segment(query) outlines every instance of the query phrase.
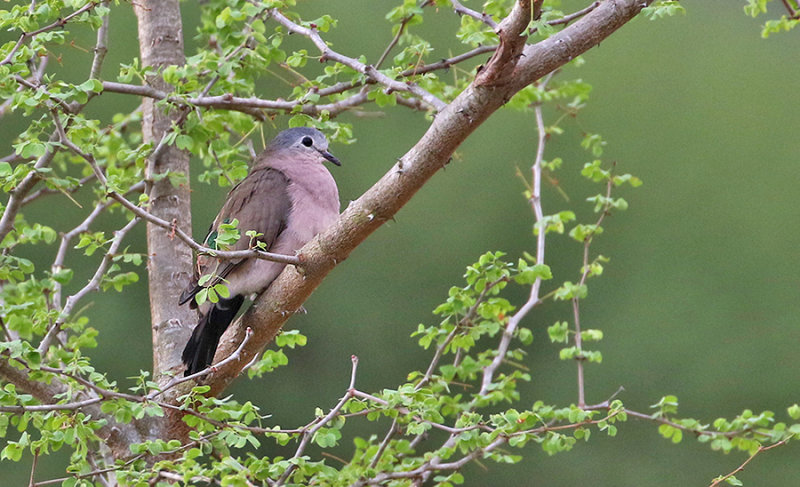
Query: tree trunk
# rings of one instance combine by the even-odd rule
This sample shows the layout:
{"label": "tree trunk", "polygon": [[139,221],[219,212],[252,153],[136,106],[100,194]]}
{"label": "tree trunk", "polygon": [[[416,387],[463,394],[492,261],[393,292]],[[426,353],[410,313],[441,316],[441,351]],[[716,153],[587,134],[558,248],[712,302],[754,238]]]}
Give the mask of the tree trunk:
{"label": "tree trunk", "polygon": [[[153,346],[153,376],[163,386],[169,378],[162,375],[168,371],[176,372],[180,366],[180,344],[187,341],[197,316],[187,306],[178,307],[178,298],[189,277],[192,267],[192,252],[187,246],[179,243],[170,232],[148,223],[147,230],[149,289]],[[155,216],[174,223],[188,234],[192,234],[189,180],[189,155],[173,146],[160,148],[161,141],[181,114],[174,110],[167,113],[156,107],[150,98],[143,101],[143,139],[153,144],[156,149],[148,164],[147,176],[150,200],[150,210]],[[139,0],[133,4],[138,20],[140,53],[143,65],[161,68],[170,65],[181,65],[185,64],[180,8],[177,0]],[[167,177],[153,182],[153,176],[168,172],[185,174],[185,181],[177,187]],[[151,87],[167,92],[172,90],[157,73],[146,81]]]}

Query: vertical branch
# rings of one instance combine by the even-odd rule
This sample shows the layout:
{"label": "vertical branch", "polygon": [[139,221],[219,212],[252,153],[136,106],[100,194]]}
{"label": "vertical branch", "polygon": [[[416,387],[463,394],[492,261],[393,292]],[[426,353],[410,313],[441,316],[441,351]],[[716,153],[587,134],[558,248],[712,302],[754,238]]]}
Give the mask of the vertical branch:
{"label": "vertical branch", "polygon": [[[585,408],[586,404],[585,399],[584,370],[584,366],[585,358],[582,352],[582,341],[580,321],[580,296],[575,295],[572,299],[573,312],[575,331],[575,344],[577,351],[577,355],[576,359],[577,365],[578,399],[578,407]],[[589,252],[592,240],[594,234],[590,234],[584,239],[583,260],[582,274],[579,283],[579,287],[583,287],[585,284],[590,272]],[[595,225],[599,228],[609,211],[608,203],[603,209]],[[609,178],[606,190],[606,199],[610,198],[613,185],[613,178]]]}
{"label": "vertical branch", "polygon": [[[99,79],[101,68],[107,52],[109,17],[108,12],[103,18],[102,24],[97,32],[96,43],[94,50],[94,56],[90,72],[89,78],[94,79]],[[102,3],[104,7],[108,6],[110,0],[104,0]]]}
{"label": "vertical branch", "polygon": [[[541,191],[542,167],[545,144],[547,136],[544,125],[541,105],[535,105],[535,114],[538,137],[537,150],[535,162],[532,168],[532,177],[533,183],[530,203],[534,212],[535,218],[538,225],[544,218],[541,202]],[[544,264],[545,254],[545,232],[542,227],[537,234],[537,252],[536,256],[537,264]],[[541,283],[541,279],[537,279],[533,286],[535,286],[537,293]],[[546,79],[543,85],[547,83],[552,75],[552,72]]]}
{"label": "vertical branch", "polygon": [[[578,407],[583,409],[586,405],[585,398],[584,373],[584,363],[585,359],[582,354],[582,341],[580,321],[580,315],[579,304],[580,298],[576,296],[572,298],[573,313],[575,332],[575,344],[577,351],[577,359],[576,357],[577,369],[578,401]],[[587,239],[584,246],[584,254],[583,258],[584,266],[584,272],[580,284],[584,283],[587,275],[589,242]]]}
{"label": "vertical branch", "polygon": [[[187,307],[177,307],[179,294],[187,282],[192,266],[192,252],[187,246],[177,244],[171,232],[148,222],[147,229],[149,292],[153,335],[153,349],[154,377],[161,382],[169,381],[162,374],[180,367],[180,348],[174,345],[188,340],[191,326],[197,319]],[[190,198],[188,179],[189,171],[189,156],[171,145],[154,152],[145,178],[153,183],[148,184],[150,213],[173,224],[191,235]],[[179,2],[175,0],[141,0],[133,4],[138,23],[140,52],[143,65],[159,69],[169,65],[181,65],[185,63]],[[153,100],[144,100],[143,105],[143,133],[145,141],[158,145],[179,114],[155,108]],[[172,90],[156,73],[147,79],[148,85],[164,92]],[[153,178],[166,172],[186,175],[186,181],[176,187],[168,178]]]}
{"label": "vertical branch", "polygon": [[[509,346],[514,333],[520,322],[534,307],[540,303],[540,295],[541,278],[537,277],[531,288],[529,297],[525,304],[510,318],[497,349],[497,354],[490,365],[484,369],[481,388],[479,395],[483,395],[488,392],[497,369],[505,358]],[[546,139],[546,133],[543,121],[541,105],[537,104],[535,108],[535,115],[538,134],[538,142],[536,156],[532,169],[532,175],[533,183],[531,193],[530,203],[534,213],[537,226],[543,221],[543,212],[541,204],[541,183],[543,158]],[[544,264],[545,254],[545,231],[544,227],[539,227],[536,245],[536,264]],[[549,76],[542,83],[543,88],[549,80]]]}
{"label": "vertical branch", "polygon": [[34,455],[32,463],[28,486],[30,487],[34,487],[36,484],[34,480],[36,468],[38,463],[38,458],[39,456],[38,451],[34,453]]}

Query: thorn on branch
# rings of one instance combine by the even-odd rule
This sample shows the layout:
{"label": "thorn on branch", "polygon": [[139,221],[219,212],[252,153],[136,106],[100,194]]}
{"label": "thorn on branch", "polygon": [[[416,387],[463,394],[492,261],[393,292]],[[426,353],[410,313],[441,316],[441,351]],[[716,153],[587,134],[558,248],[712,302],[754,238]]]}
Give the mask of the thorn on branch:
{"label": "thorn on branch", "polygon": [[357,368],[359,360],[357,355],[353,354],[351,357],[352,366],[350,383],[348,389],[348,394],[351,398],[355,390],[355,384]]}

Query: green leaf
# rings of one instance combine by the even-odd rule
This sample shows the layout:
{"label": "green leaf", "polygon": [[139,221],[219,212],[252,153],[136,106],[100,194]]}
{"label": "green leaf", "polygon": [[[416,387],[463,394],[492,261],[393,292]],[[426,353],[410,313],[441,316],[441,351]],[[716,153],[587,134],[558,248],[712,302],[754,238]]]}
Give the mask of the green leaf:
{"label": "green leaf", "polygon": [[[672,16],[679,14],[685,14],[685,8],[676,0],[661,0],[652,3],[650,6],[644,7],[640,13],[651,20],[654,20],[665,17]],[[745,5],[745,12],[749,8]],[[756,0],[760,2],[765,0]]]}
{"label": "green leaf", "polygon": [[225,7],[217,16],[215,20],[215,24],[218,29],[222,29],[231,22],[231,11],[230,7]]}
{"label": "green leaf", "polygon": [[194,139],[190,136],[185,134],[181,134],[176,137],[175,142],[175,146],[182,150],[191,151],[194,146]]}
{"label": "green leaf", "polygon": [[302,67],[306,64],[308,57],[308,52],[304,49],[299,50],[301,51],[296,51],[286,59],[286,64],[294,68]]}
{"label": "green leaf", "polygon": [[97,79],[89,79],[77,87],[80,91],[88,92],[99,93],[103,91],[103,87],[102,82]]}
{"label": "green leaf", "polygon": [[601,330],[593,329],[586,330],[581,330],[581,337],[584,342],[589,341],[599,341],[603,339],[603,333]]}
{"label": "green leaf", "polygon": [[800,24],[800,19],[793,19],[783,15],[779,20],[769,20],[765,22],[761,33],[761,37],[766,39],[772,34],[781,32],[782,31],[790,31]]}
{"label": "green leaf", "polygon": [[744,10],[746,14],[750,16],[756,18],[759,14],[767,13],[767,3],[771,0],[747,0],[747,5],[744,6]]}
{"label": "green leaf", "polygon": [[194,298],[198,306],[202,305],[207,301],[208,297],[208,288],[203,288],[196,294]]}
{"label": "green leaf", "polygon": [[216,293],[217,294],[221,297],[226,299],[230,297],[230,292],[228,288],[225,284],[219,283],[221,284],[216,284],[213,288]]}
{"label": "green leaf", "polygon": [[72,269],[63,268],[52,274],[52,278],[57,282],[64,285],[70,282],[74,274]]}
{"label": "green leaf", "polygon": [[235,244],[241,237],[238,227],[239,222],[237,218],[230,221],[226,219],[217,229],[216,235],[213,239],[215,249],[225,249]]}
{"label": "green leaf", "polygon": [[30,141],[23,144],[22,147],[17,149],[17,154],[24,158],[38,158],[45,154],[46,150],[46,145],[38,141],[34,142]]}
{"label": "green leaf", "polygon": [[568,323],[564,321],[559,321],[554,324],[547,329],[551,342],[556,343],[568,343]]}
{"label": "green leaf", "polygon": [[215,303],[219,302],[219,297],[217,293],[214,288],[207,288],[203,289],[206,291],[208,301],[212,302],[210,303]]}
{"label": "green leaf", "polygon": [[9,442],[0,454],[0,459],[8,459],[15,462],[20,460],[25,449],[30,444],[30,440],[27,432],[23,432],[18,442]]}
{"label": "green leaf", "polygon": [[368,93],[368,100],[374,100],[378,107],[391,106],[395,106],[397,102],[396,97],[397,96],[395,92],[387,93],[385,89],[381,88],[376,88],[378,89],[373,90]]}
{"label": "green leaf", "polygon": [[787,409],[788,414],[793,420],[797,420],[800,419],[800,407],[799,405],[795,403]]}
{"label": "green leaf", "polygon": [[728,484],[735,486],[740,486],[744,485],[741,481],[736,478],[736,477],[732,475],[725,480]]}

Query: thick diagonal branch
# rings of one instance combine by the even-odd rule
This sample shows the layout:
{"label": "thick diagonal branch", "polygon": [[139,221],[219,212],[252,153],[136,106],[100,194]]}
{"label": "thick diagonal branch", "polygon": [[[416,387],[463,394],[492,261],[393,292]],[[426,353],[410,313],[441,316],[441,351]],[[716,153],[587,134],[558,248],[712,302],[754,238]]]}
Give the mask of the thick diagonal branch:
{"label": "thick diagonal branch", "polygon": [[[371,188],[349,206],[335,223],[301,250],[304,260],[303,273],[289,266],[266,292],[260,296],[243,318],[230,327],[222,339],[218,356],[225,357],[241,343],[247,326],[255,330],[255,335],[245,348],[239,361],[232,362],[206,378],[213,394],[217,394],[238,376],[243,367],[271,341],[291,314],[296,311],[333,268],[347,258],[351,251],[398,211],[439,169],[443,168],[459,145],[510,97],[524,87],[563,65],[596,45],[634,17],[650,2],[646,0],[607,0],[574,24],[547,39],[524,48],[524,56],[514,62],[512,77],[506,84],[489,86],[475,81],[438,115],[420,141],[407,153]],[[494,58],[485,69],[495,69],[491,64],[501,58]]]}

